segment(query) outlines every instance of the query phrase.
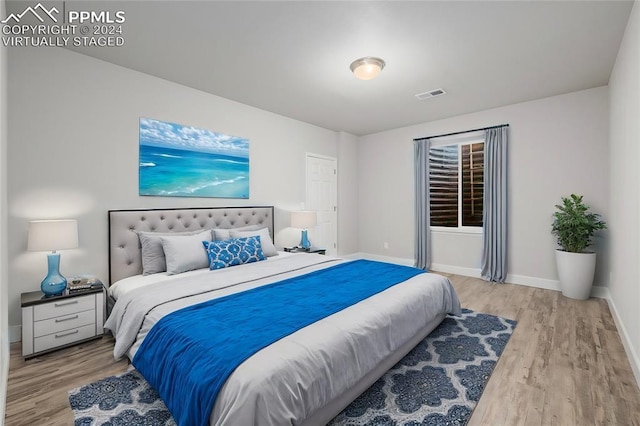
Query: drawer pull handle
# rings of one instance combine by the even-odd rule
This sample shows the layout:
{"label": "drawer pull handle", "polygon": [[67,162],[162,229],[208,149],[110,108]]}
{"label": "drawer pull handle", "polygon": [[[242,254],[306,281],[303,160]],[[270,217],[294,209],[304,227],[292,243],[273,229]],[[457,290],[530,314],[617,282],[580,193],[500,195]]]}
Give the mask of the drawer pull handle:
{"label": "drawer pull handle", "polygon": [[78,302],[78,300],[73,300],[68,302],[62,303],[54,303],[54,306],[57,307],[65,306],[75,304],[79,303]]}
{"label": "drawer pull handle", "polygon": [[72,317],[63,318],[59,319],[56,319],[55,322],[58,323],[62,322],[79,318],[79,315],[75,315]]}
{"label": "drawer pull handle", "polygon": [[67,333],[61,334],[55,334],[55,338],[59,338],[67,336],[74,334],[76,334],[80,331],[77,329],[72,331],[71,331]]}

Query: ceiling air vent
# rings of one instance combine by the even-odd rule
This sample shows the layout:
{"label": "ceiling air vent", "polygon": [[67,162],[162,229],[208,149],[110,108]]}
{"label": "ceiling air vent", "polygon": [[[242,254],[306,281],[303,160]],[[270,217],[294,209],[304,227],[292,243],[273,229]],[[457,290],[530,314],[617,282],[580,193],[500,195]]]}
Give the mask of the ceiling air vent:
{"label": "ceiling air vent", "polygon": [[439,89],[432,90],[427,92],[421,93],[415,95],[418,100],[424,100],[432,98],[438,96],[443,95],[446,93],[443,89],[439,88]]}

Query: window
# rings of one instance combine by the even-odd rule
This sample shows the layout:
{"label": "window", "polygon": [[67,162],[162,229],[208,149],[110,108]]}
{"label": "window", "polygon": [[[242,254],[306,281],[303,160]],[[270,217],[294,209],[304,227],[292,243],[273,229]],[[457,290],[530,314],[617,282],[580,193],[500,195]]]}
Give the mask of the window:
{"label": "window", "polygon": [[444,143],[433,142],[429,152],[430,220],[430,226],[454,229],[480,230],[483,224],[484,160],[484,140],[475,137],[473,141],[468,142]]}

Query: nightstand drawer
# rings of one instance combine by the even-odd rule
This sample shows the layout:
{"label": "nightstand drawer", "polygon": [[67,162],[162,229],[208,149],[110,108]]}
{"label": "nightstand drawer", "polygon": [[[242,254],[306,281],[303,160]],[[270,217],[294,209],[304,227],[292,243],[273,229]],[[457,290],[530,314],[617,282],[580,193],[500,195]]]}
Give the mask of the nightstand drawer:
{"label": "nightstand drawer", "polygon": [[55,301],[48,303],[34,306],[34,321],[38,321],[42,320],[71,314],[88,310],[95,309],[95,295],[91,294],[86,296],[77,297]]}
{"label": "nightstand drawer", "polygon": [[39,352],[75,342],[81,340],[90,338],[95,336],[95,324],[91,324],[80,327],[55,333],[40,337],[34,339],[34,352]]}
{"label": "nightstand drawer", "polygon": [[21,294],[22,327],[22,354],[25,359],[37,356],[43,353],[84,341],[101,338],[104,332],[105,292],[103,288],[93,288],[70,295],[67,291],[60,295],[46,298],[40,290]]}
{"label": "nightstand drawer", "polygon": [[76,328],[86,325],[95,325],[96,317],[95,309],[85,311],[58,317],[34,322],[34,337],[39,337],[69,329]]}

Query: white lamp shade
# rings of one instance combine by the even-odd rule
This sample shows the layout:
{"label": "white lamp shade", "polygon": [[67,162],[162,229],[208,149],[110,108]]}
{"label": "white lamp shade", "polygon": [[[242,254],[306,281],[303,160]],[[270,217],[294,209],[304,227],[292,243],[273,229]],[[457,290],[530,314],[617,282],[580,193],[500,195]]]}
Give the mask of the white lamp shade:
{"label": "white lamp shade", "polygon": [[51,251],[78,248],[78,233],[76,220],[40,220],[29,222],[28,235],[28,251]]}
{"label": "white lamp shade", "polygon": [[317,222],[317,215],[315,211],[295,211],[291,213],[291,227],[295,228],[306,229],[312,228],[316,226]]}

